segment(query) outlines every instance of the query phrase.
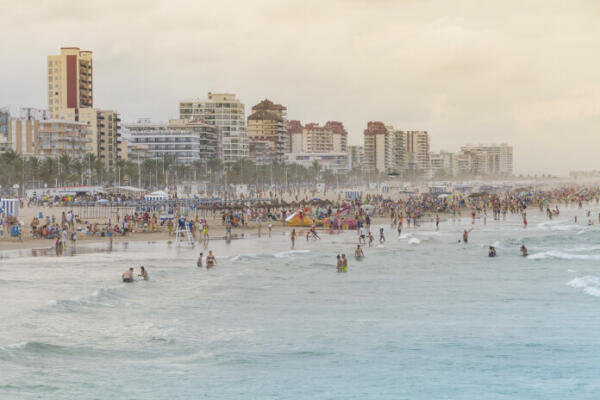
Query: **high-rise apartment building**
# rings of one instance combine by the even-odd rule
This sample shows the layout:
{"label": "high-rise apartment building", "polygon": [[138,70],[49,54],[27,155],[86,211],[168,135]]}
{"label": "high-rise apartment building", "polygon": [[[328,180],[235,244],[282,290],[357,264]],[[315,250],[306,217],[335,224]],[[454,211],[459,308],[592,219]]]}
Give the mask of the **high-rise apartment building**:
{"label": "high-rise apartment building", "polygon": [[47,58],[47,72],[48,106],[52,118],[58,119],[63,109],[69,108],[74,109],[75,116],[78,114],[77,110],[85,108],[93,108],[92,51],[82,51],[76,47],[62,47],[60,55],[49,55]]}
{"label": "high-rise apartment building", "polygon": [[315,123],[309,123],[304,126],[302,133],[302,151],[308,153],[347,153],[347,132],[341,122],[335,121],[328,121],[323,127]]}
{"label": "high-rise apartment building", "polygon": [[368,171],[374,171],[385,172],[388,164],[387,158],[389,154],[388,147],[388,132],[383,122],[377,121],[369,121],[366,128],[363,133],[364,135],[364,151],[363,168]]}
{"label": "high-rise apartment building", "polygon": [[286,124],[287,108],[279,104],[276,104],[266,99],[252,107],[252,113],[248,117],[248,131],[250,151],[250,158],[259,164],[267,164],[275,161],[282,162],[284,153],[288,152],[289,145]]}
{"label": "high-rise apartment building", "polygon": [[92,51],[82,51],[76,47],[62,47],[61,54],[48,56],[48,105],[51,118],[83,122],[88,126],[86,139],[87,147],[84,151],[94,154],[107,168],[112,169],[122,154],[121,149],[122,140],[120,138],[120,119],[118,111],[93,108],[93,78]]}
{"label": "high-rise apartment building", "polygon": [[143,151],[148,158],[159,159],[172,156],[177,164],[191,164],[197,161],[205,163],[217,156],[218,128],[198,120],[171,120],[167,123],[153,123],[146,119],[143,119],[134,124],[127,124],[125,128],[129,129],[130,142],[135,149],[142,149],[136,145],[148,146]]}
{"label": "high-rise apartment building", "polygon": [[426,172],[429,168],[429,158],[430,148],[429,137],[427,131],[407,131],[404,133],[405,137],[407,160],[407,166],[408,170]]}
{"label": "high-rise apartment building", "polygon": [[387,134],[387,138],[386,143],[387,147],[386,162],[386,172],[400,175],[404,173],[406,169],[407,160],[406,157],[406,136],[404,132],[396,129],[392,125],[386,126]]}
{"label": "high-rise apartment building", "polygon": [[234,94],[214,93],[208,92],[208,100],[195,99],[179,101],[180,115],[180,119],[185,120],[199,120],[203,121],[207,124],[218,127],[221,138],[221,157],[224,163],[233,163],[249,156],[249,148],[248,137],[246,127],[245,108],[244,104],[239,101]]}

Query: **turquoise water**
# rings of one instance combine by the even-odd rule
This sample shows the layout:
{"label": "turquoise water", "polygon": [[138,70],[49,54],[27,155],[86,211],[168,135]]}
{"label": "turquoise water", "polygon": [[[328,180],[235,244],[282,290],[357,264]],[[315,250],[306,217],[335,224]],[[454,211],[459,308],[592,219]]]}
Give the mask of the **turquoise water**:
{"label": "turquoise water", "polygon": [[[323,234],[321,242],[298,240],[296,251],[290,251],[288,236],[210,243],[218,258],[218,267],[208,271],[194,267],[198,251],[160,243],[131,243],[110,253],[91,251],[71,257],[34,257],[5,252],[0,264],[0,398],[5,399],[552,399],[597,399],[600,388],[600,323],[597,316],[600,303],[600,226],[587,227],[583,210],[568,209],[551,222],[537,211],[529,210],[529,228],[524,230],[517,215],[505,222],[477,221],[468,246],[456,243],[464,227],[471,227],[470,220],[442,223],[440,232],[435,232],[431,223],[418,229],[406,229],[400,240],[385,226],[388,242],[368,250],[362,262],[350,258],[349,274],[335,273],[335,253],[353,254],[356,233]],[[131,265],[147,265],[152,280],[125,284],[119,281],[120,274]],[[521,258],[518,251],[522,241],[529,247],[530,258]],[[488,245],[496,245],[498,258],[487,258]],[[580,224],[572,222],[575,214],[579,215]]]}

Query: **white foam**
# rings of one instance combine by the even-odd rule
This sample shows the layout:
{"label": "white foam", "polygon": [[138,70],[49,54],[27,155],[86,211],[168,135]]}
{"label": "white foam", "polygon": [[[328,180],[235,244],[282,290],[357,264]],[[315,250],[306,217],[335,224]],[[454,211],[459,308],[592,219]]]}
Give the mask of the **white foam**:
{"label": "white foam", "polygon": [[61,299],[57,299],[48,301],[49,306],[65,309],[77,306],[99,306],[114,307],[119,303],[120,297],[119,295],[115,294],[113,289],[106,289],[102,289],[96,290],[90,294],[78,297],[73,297],[67,300]]}
{"label": "white foam", "polygon": [[274,254],[273,256],[277,258],[293,258],[295,255],[308,253],[311,251],[309,250],[292,250],[288,251],[275,253]]}
{"label": "white foam", "polygon": [[0,349],[4,351],[9,352],[12,350],[19,350],[23,349],[27,346],[28,342],[21,342],[19,343],[11,344],[3,346],[0,346]]}
{"label": "white foam", "polygon": [[585,276],[581,277],[577,277],[573,279],[566,283],[566,285],[577,289],[582,289],[585,294],[596,297],[600,297],[600,277],[590,276]]}
{"label": "white foam", "polygon": [[573,254],[562,251],[552,250],[531,255],[528,259],[545,259],[552,258],[568,260],[600,260],[600,255],[589,255]]}
{"label": "white foam", "polygon": [[586,287],[584,290],[585,293],[592,296],[596,297],[600,297],[600,289],[596,287]]}

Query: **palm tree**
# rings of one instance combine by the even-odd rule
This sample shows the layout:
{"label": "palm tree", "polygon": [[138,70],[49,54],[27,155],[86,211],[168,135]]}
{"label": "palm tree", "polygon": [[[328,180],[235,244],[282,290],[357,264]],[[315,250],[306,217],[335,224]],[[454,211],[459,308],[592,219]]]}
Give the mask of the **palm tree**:
{"label": "palm tree", "polygon": [[68,154],[64,154],[59,158],[58,163],[59,169],[59,173],[58,178],[60,183],[61,182],[63,186],[67,186],[66,185],[65,179],[70,175],[71,163],[72,162],[71,158]]}
{"label": "palm tree", "polygon": [[40,174],[41,162],[39,158],[35,157],[29,157],[27,160],[26,165],[26,169],[30,172],[31,178],[33,181],[37,181],[39,178]]}
{"label": "palm tree", "polygon": [[79,184],[83,184],[83,174],[86,169],[86,168],[83,161],[81,160],[75,160],[71,162],[71,167],[72,174],[71,178],[72,182],[79,182]]}

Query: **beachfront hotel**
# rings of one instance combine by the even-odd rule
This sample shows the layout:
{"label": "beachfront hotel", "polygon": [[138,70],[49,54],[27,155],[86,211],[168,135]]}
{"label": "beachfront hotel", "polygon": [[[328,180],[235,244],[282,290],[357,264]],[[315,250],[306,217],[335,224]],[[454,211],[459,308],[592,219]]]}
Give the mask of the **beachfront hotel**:
{"label": "beachfront hotel", "polygon": [[248,136],[246,128],[245,108],[244,104],[237,99],[235,94],[223,93],[213,93],[209,92],[207,100],[197,99],[180,100],[179,105],[179,114],[181,120],[199,120],[209,125],[218,127],[218,131],[221,136],[221,150],[219,156],[226,164],[234,163],[249,156],[249,151]]}
{"label": "beachfront hotel", "polygon": [[[144,153],[144,156],[154,159],[173,158],[176,164],[191,164],[197,161],[205,163],[218,156],[218,128],[198,120],[171,120],[167,123],[154,123],[147,119],[140,119],[136,123],[125,125],[129,132],[131,140],[132,148]],[[146,146],[143,150],[139,145]]]}

